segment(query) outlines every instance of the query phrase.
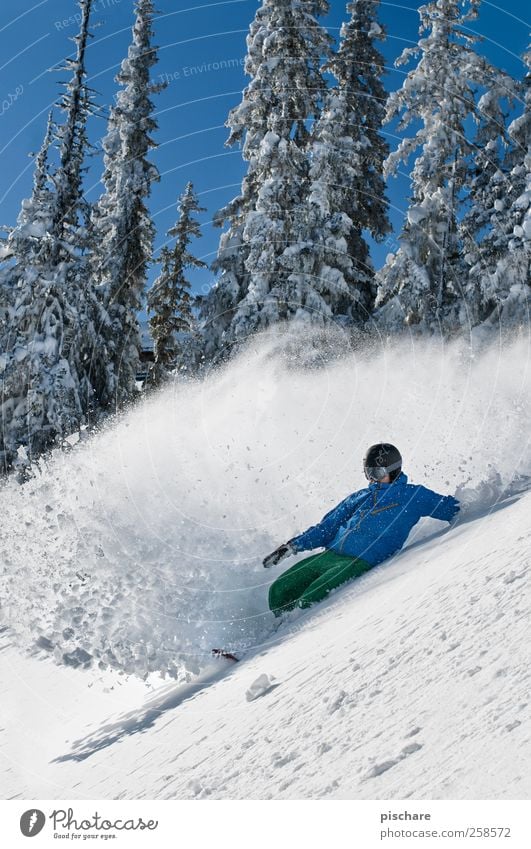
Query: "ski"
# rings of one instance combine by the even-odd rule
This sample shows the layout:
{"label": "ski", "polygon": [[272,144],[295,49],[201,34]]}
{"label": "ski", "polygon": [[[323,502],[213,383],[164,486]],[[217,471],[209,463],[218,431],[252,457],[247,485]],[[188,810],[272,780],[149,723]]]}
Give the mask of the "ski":
{"label": "ski", "polygon": [[239,658],[234,654],[228,651],[222,649],[212,648],[212,655],[215,657],[220,657],[224,658],[233,662],[239,662]]}

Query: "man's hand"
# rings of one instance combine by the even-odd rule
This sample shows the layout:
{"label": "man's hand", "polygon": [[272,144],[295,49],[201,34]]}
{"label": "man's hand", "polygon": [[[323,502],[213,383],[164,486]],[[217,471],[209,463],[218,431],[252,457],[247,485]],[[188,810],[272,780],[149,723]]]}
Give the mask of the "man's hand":
{"label": "man's hand", "polygon": [[269,568],[277,564],[283,559],[296,553],[290,543],[287,543],[282,545],[262,560],[264,568]]}

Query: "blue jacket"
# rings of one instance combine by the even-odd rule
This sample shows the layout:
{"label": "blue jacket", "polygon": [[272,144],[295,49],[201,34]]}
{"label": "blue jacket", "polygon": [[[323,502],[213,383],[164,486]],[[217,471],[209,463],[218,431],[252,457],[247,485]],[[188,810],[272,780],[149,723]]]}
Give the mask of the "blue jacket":
{"label": "blue jacket", "polygon": [[402,473],[390,484],[373,482],[368,487],[350,495],[325,516],[319,523],[290,541],[296,552],[323,547],[339,554],[359,557],[374,566],[380,563],[402,548],[411,530],[421,517],[428,516],[443,520],[450,521],[460,509],[459,502],[451,496],[440,495],[420,485],[409,485],[406,474]]}

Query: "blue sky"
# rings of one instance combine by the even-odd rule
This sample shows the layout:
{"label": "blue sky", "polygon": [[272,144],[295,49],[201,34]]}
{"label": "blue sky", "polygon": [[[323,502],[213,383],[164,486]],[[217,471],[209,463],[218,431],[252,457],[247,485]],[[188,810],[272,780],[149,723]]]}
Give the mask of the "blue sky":
{"label": "blue sky", "polygon": [[[212,213],[237,193],[245,168],[239,149],[223,146],[228,134],[224,125],[229,109],[239,102],[246,80],[243,69],[246,33],[259,5],[258,0],[230,0],[212,3],[199,0],[159,0],[155,29],[160,61],[153,71],[154,80],[168,82],[167,88],[154,98],[159,129],[154,136],[160,147],[152,154],[161,174],[161,182],[153,187],[151,207],[157,229],[157,249],[164,243],[166,230],[175,222],[175,204],[187,181],[191,179],[207,212],[201,216],[203,237],[192,248],[206,262],[213,260],[221,231],[211,226]],[[0,224],[14,223],[22,200],[30,193],[33,167],[28,154],[39,149],[45,127],[47,112],[57,98],[63,74],[52,71],[74,49],[70,38],[76,34],[78,9],[76,0],[11,0],[0,7]],[[116,90],[114,78],[130,40],[133,0],[94,0],[93,37],[87,56],[90,85],[97,90],[97,102],[107,108]],[[472,27],[485,38],[479,49],[499,66],[519,78],[524,73],[520,56],[529,42],[531,25],[528,0],[506,0],[503,6],[483,1],[479,20]],[[403,48],[416,42],[418,33],[418,1],[406,0],[402,3],[381,2],[380,16],[389,36],[382,48],[389,72],[384,82],[388,89],[398,88],[407,69],[394,70],[393,62]],[[399,233],[409,191],[406,174],[389,183],[393,225]],[[100,193],[101,159],[97,153],[91,160],[85,188],[88,198],[94,201]],[[344,0],[330,0],[331,11],[325,22],[336,39],[346,13]],[[207,290],[213,278],[208,270],[193,273],[194,290],[198,292]],[[104,117],[91,121],[90,135],[94,144],[105,133]],[[383,245],[373,249],[374,264],[379,267],[390,247]],[[397,140],[388,127],[389,141],[393,148]]]}

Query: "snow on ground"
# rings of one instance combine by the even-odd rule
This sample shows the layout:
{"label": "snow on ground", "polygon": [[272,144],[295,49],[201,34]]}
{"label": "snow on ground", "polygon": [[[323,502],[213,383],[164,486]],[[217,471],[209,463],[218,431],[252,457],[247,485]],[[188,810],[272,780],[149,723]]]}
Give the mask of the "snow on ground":
{"label": "snow on ground", "polygon": [[5,642],[0,653],[0,674],[3,681],[0,790],[4,796],[27,798],[241,798],[524,799],[531,795],[531,750],[529,641],[531,556],[530,493],[499,506],[497,510],[412,548],[280,629],[275,642],[264,645],[237,665],[218,660],[205,684],[167,685],[144,699],[132,679],[108,693],[95,677],[21,655]]}
{"label": "snow on ground", "polygon": [[[531,473],[528,430],[531,373],[528,340],[475,353],[463,347],[414,342],[349,356],[317,370],[305,369],[276,342],[253,342],[243,357],[200,383],[175,384],[67,454],[59,454],[24,488],[11,481],[0,489],[0,621],[5,627],[0,648],[0,790],[4,796],[59,798],[245,798],[323,797],[384,798],[523,798],[529,795],[528,636],[529,494],[506,496],[527,484],[510,482]],[[400,445],[409,477],[443,492],[457,492],[470,506],[465,522],[443,536],[436,522],[420,525],[409,549],[272,635],[272,618],[267,609],[267,586],[291,561],[265,573],[260,559],[275,546],[315,521],[349,492],[364,485],[360,460],[367,445],[382,438]],[[209,661],[210,647],[248,648],[246,659],[234,668]],[[169,673],[178,680],[162,682],[158,673]]]}

